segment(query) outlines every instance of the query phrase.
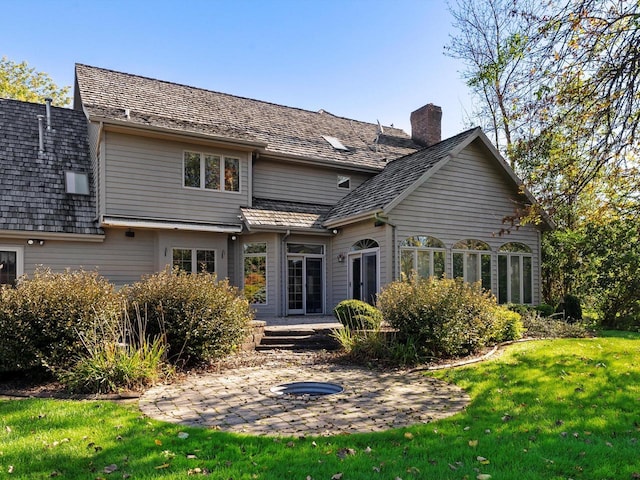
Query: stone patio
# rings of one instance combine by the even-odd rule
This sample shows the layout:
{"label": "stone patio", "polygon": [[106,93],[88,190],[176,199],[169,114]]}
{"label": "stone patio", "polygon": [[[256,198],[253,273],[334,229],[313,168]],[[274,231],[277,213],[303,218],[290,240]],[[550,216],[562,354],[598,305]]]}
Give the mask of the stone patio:
{"label": "stone patio", "polygon": [[[379,371],[325,361],[300,353],[259,354],[257,365],[230,369],[223,372],[190,376],[175,384],[157,386],[149,390],[140,398],[139,405],[143,413],[152,418],[179,424],[212,428],[228,432],[272,436],[331,435],[380,431],[434,421],[462,411],[471,400],[463,390],[419,373]],[[306,396],[280,395],[270,392],[271,388],[280,384],[299,381],[333,382],[344,386],[344,392],[326,396]]]}

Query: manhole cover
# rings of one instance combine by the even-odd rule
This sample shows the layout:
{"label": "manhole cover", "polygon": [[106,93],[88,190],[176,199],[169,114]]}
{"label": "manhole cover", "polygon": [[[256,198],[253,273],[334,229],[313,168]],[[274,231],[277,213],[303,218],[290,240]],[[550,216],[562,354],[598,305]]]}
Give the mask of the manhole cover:
{"label": "manhole cover", "polygon": [[321,395],[330,395],[340,393],[344,391],[344,389],[341,385],[325,382],[295,382],[278,385],[271,388],[270,391],[275,394],[280,395],[288,394],[291,395],[312,395],[316,396]]}

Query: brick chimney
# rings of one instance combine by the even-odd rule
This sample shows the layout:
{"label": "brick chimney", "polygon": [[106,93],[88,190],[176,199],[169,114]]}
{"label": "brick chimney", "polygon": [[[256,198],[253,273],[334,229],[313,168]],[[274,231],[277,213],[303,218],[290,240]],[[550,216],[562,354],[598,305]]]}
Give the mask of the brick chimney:
{"label": "brick chimney", "polygon": [[411,126],[411,135],[414,142],[426,147],[433,145],[441,141],[441,126],[442,108],[430,103],[412,112],[410,116]]}

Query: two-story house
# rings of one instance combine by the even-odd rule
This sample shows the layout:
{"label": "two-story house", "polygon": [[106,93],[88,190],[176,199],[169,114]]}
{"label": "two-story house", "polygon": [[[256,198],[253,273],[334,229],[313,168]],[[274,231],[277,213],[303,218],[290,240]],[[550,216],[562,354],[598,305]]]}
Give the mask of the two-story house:
{"label": "two-story house", "polygon": [[[205,269],[241,287],[261,316],[330,313],[334,305],[347,297],[374,301],[381,287],[405,273],[454,277],[480,282],[503,302],[536,303],[540,301],[540,232],[552,225],[548,218],[539,226],[524,225],[502,236],[503,220],[534,200],[478,127],[440,141],[441,108],[428,104],[411,114],[412,136],[399,129],[339,117],[325,111],[313,112],[84,65],[76,65],[74,111],[4,100],[0,107],[0,128],[16,132],[13,138],[1,138],[3,191],[0,195],[0,261],[6,262],[4,283],[43,264],[56,268],[94,268],[117,284],[129,283],[173,264],[189,271]],[[38,167],[46,169],[48,177],[39,180]],[[39,133],[37,113],[44,116]]]}

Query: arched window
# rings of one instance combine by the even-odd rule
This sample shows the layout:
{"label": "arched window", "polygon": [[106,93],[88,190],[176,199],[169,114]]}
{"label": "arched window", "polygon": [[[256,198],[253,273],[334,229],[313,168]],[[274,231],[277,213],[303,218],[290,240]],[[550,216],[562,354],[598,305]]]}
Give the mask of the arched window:
{"label": "arched window", "polygon": [[357,251],[380,247],[379,246],[379,245],[375,240],[371,239],[363,239],[353,244],[352,248],[351,246],[351,251]]}
{"label": "arched window", "polygon": [[498,299],[499,303],[518,303],[531,304],[533,301],[533,280],[532,249],[523,243],[513,242],[503,244],[499,249],[498,254]]}
{"label": "arched window", "polygon": [[473,283],[481,280],[482,287],[487,290],[491,289],[492,280],[491,275],[491,259],[492,255],[491,250],[488,244],[482,241],[473,239],[466,239],[458,242],[452,247],[453,271],[453,278],[463,278],[465,282]]}
{"label": "arched window", "polygon": [[401,272],[408,277],[414,272],[420,277],[435,277],[440,278],[444,275],[445,269],[445,244],[435,237],[427,236],[413,236],[404,240],[400,245],[400,256]]}

